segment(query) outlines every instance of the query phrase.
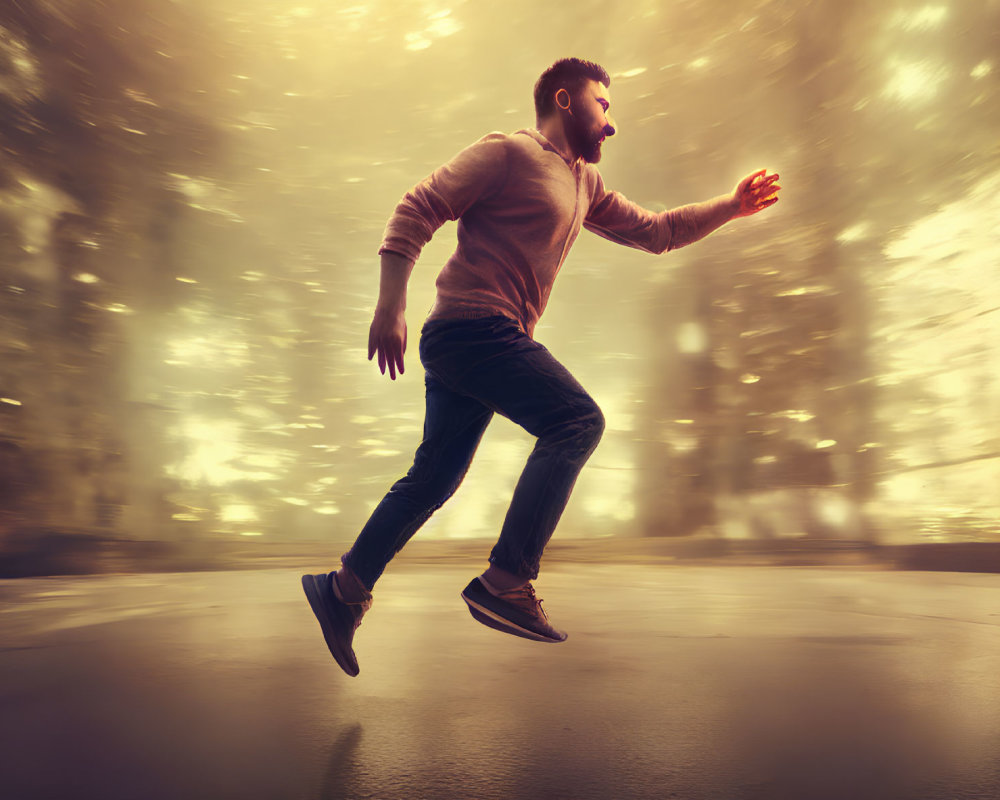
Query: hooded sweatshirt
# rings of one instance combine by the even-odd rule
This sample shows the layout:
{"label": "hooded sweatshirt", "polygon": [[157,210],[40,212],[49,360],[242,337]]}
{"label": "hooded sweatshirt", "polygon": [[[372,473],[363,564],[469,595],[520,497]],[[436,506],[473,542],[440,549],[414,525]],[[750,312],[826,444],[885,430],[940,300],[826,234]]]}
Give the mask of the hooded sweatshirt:
{"label": "hooded sweatshirt", "polygon": [[524,129],[511,134],[491,133],[466,148],[406,193],[387,222],[379,253],[390,250],[414,261],[436,230],[449,220],[457,220],[457,246],[436,279],[436,299],[428,319],[464,319],[500,315],[513,319],[529,337],[546,306],[557,274],[582,227],[617,243],[657,254],[697,241],[729,218],[724,209],[725,198],[657,213],[645,209],[606,187],[595,164],[565,158],[538,130]]}

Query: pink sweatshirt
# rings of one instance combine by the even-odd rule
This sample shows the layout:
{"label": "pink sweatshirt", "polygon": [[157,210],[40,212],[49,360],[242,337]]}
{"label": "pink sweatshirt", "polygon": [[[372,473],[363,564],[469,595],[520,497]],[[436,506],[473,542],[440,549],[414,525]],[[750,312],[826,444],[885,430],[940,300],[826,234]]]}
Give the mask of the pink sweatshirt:
{"label": "pink sweatshirt", "polygon": [[388,221],[379,253],[390,250],[415,261],[436,230],[448,220],[458,220],[457,247],[436,280],[437,295],[429,319],[472,318],[501,314],[515,320],[529,337],[546,306],[555,278],[582,226],[610,240],[656,254],[697,241],[729,219],[724,198],[659,213],[648,211],[615,192],[606,190],[597,167],[580,159],[568,161],[537,130],[525,129],[512,134],[491,133],[469,146],[405,194]]}

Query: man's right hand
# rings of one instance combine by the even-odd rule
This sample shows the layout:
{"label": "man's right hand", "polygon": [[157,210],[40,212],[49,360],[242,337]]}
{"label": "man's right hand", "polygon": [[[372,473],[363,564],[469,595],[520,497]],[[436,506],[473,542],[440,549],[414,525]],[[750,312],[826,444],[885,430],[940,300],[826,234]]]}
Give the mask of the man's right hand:
{"label": "man's right hand", "polygon": [[378,354],[378,365],[383,376],[388,365],[390,379],[395,380],[397,369],[401,376],[405,371],[403,356],[406,350],[407,334],[404,309],[400,309],[396,311],[386,310],[377,306],[369,332],[368,359],[372,360],[376,353]]}

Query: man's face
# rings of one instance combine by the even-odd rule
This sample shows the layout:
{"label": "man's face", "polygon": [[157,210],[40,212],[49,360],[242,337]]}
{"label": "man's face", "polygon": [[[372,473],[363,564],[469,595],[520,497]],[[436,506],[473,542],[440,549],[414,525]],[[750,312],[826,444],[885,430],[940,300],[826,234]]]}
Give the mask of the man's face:
{"label": "man's face", "polygon": [[570,109],[563,112],[567,140],[576,153],[588,163],[599,163],[601,156],[601,146],[605,138],[615,133],[614,123],[609,114],[610,98],[607,87],[595,80],[588,80],[572,93]]}

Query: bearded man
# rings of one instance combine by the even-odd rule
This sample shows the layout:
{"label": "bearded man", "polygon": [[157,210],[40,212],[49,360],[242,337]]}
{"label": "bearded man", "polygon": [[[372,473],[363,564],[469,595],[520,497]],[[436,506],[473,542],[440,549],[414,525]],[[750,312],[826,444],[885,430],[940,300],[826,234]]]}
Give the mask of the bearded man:
{"label": "bearded man", "polygon": [[391,379],[404,372],[406,286],[421,249],[445,221],[458,220],[457,247],[437,277],[435,302],[422,328],[418,351],[425,370],[426,412],[422,439],[409,472],[386,493],[335,572],[302,576],[304,590],[336,662],[352,677],[360,672],[353,648],[353,636],[372,599],[371,591],[390,560],[460,485],[491,417],[498,412],[538,438],[515,490],[487,570],[461,592],[474,619],[494,629],[541,642],[563,642],[568,635],[552,626],[533,588],[544,549],[564,509],[581,468],[596,447],[604,429],[603,413],[577,380],[532,336],[556,277],[581,227],[616,242],[657,254],[695,242],[734,218],[756,213],[777,201],[777,175],[761,170],[742,179],[732,193],[656,214],[607,189],[597,168],[603,143],[617,132],[610,112],[609,74],[595,63],[570,58],[555,62],[535,84],[536,126],[509,134],[491,133],[460,152],[405,195],[388,221],[382,242],[380,291],[369,336],[369,355]]}

